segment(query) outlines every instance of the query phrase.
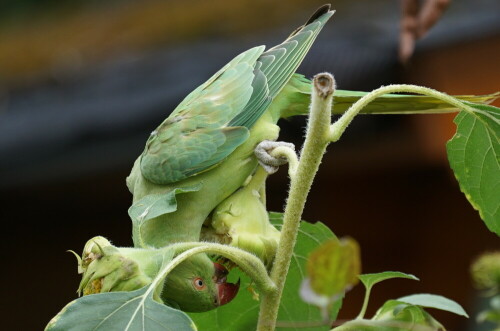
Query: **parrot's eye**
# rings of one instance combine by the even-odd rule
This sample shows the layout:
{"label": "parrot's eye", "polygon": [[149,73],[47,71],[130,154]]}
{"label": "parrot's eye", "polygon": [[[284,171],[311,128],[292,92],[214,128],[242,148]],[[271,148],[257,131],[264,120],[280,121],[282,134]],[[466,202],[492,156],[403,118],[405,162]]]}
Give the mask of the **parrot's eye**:
{"label": "parrot's eye", "polygon": [[193,280],[193,283],[196,289],[199,290],[204,290],[205,288],[206,287],[204,282],[203,279],[198,277]]}

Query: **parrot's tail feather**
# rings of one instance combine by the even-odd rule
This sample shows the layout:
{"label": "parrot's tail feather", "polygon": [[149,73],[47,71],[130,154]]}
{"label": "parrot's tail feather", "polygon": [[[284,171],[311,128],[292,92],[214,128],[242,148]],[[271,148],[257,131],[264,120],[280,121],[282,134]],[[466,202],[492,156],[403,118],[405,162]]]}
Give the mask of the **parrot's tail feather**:
{"label": "parrot's tail feather", "polygon": [[312,23],[323,15],[329,12],[331,8],[331,4],[325,4],[318,8],[311,16],[304,25],[302,25],[294,30],[289,36],[288,38],[289,38],[295,35],[300,31],[306,26]]}
{"label": "parrot's tail feather", "polygon": [[305,26],[310,24],[315,21],[320,17],[325,14],[329,12],[331,8],[331,5],[329,4],[324,4],[315,11],[304,25]]}

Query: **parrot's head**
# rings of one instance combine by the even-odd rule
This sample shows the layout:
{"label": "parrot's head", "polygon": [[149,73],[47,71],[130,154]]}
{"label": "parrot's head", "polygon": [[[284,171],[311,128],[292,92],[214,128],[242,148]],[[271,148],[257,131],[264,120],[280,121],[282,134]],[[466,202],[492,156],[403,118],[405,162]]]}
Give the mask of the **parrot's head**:
{"label": "parrot's head", "polygon": [[239,287],[239,281],[237,284],[227,283],[226,279],[228,272],[226,268],[220,264],[212,262],[205,254],[198,254],[187,259],[174,269],[166,278],[161,297],[168,304],[187,312],[204,312],[214,309],[231,301],[237,294]]}

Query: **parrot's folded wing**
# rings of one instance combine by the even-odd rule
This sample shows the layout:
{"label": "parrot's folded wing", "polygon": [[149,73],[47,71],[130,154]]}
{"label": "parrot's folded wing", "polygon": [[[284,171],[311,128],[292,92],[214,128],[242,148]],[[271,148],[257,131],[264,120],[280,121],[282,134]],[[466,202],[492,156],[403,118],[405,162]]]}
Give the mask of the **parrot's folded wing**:
{"label": "parrot's folded wing", "polygon": [[140,164],[142,175],[149,180],[158,184],[166,184],[173,183],[203,171],[218,163],[233,151],[248,138],[249,133],[247,128],[239,126],[227,126],[228,122],[234,118],[243,109],[250,99],[253,91],[252,82],[254,78],[253,67],[256,60],[263,51],[263,46],[248,50],[234,59],[219,73],[189,95],[176,109],[151,135],[147,142]]}
{"label": "parrot's folded wing", "polygon": [[205,171],[216,165],[229,155],[249,137],[248,130],[264,113],[275,96],[282,90],[304,58],[316,37],[326,22],[334,13],[327,7],[321,8],[305,26],[295,32],[281,44],[264,52],[263,46],[253,48],[239,55],[206,82],[186,97],[173,112],[152,134],[148,141],[140,163],[142,175],[151,182],[158,184],[170,184]]}

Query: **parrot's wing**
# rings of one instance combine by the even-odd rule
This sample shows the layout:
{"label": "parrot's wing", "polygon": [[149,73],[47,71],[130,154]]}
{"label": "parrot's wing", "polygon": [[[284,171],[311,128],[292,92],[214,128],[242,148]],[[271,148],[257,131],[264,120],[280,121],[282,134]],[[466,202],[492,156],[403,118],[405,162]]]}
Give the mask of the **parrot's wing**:
{"label": "parrot's wing", "polygon": [[235,58],[207,81],[187,96],[172,113],[151,135],[146,144],[146,148],[141,157],[141,171],[144,177],[155,183],[166,184],[175,182],[204,171],[222,160],[248,138],[249,132],[247,128],[239,126],[228,126],[229,121],[233,119],[245,106],[249,101],[254,89],[252,83],[255,77],[253,67],[258,57],[262,54],[264,46],[249,49]]}
{"label": "parrot's wing", "polygon": [[166,120],[154,131],[146,144],[146,148],[141,158],[141,171],[144,177],[157,184],[169,184],[189,177],[209,169],[216,165],[229,155],[248,138],[250,128],[263,114],[273,99],[288,81],[304,58],[322,27],[333,14],[328,7],[321,7],[303,27],[295,31],[285,42],[264,52],[264,46],[251,49],[239,55],[206,82],[188,95]]}

